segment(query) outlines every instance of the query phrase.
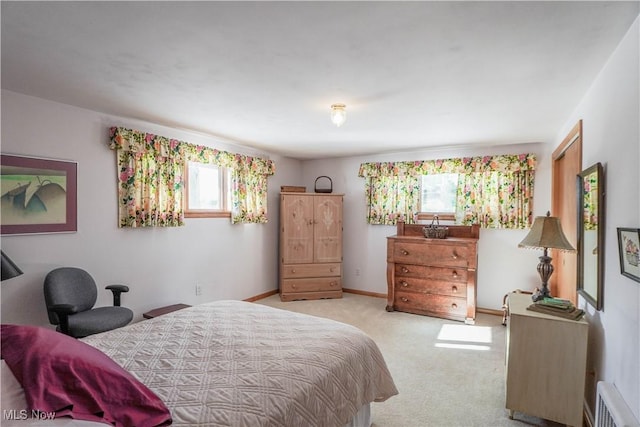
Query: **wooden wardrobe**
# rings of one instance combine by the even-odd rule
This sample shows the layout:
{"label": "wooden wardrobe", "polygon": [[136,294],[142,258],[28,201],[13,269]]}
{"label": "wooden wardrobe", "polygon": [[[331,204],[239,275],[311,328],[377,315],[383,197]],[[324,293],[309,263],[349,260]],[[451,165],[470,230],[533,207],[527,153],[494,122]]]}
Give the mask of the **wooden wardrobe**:
{"label": "wooden wardrobe", "polygon": [[342,270],[343,194],[281,192],[280,200],[280,230],[279,253],[280,260],[279,277],[279,291],[282,302],[302,299],[342,298]]}

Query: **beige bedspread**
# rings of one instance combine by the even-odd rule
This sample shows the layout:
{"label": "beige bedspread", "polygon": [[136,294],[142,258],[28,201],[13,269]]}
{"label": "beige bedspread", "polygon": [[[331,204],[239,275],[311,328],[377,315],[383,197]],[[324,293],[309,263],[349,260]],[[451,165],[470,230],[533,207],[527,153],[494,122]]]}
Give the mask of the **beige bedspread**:
{"label": "beige bedspread", "polygon": [[196,306],[152,319],[139,322],[120,329],[84,338],[84,342],[99,348],[132,373],[158,395],[171,410],[175,425],[258,426],[344,426],[364,403],[382,401],[396,394],[397,390],[378,347],[371,338],[355,327],[330,320],[240,301],[218,301]]}

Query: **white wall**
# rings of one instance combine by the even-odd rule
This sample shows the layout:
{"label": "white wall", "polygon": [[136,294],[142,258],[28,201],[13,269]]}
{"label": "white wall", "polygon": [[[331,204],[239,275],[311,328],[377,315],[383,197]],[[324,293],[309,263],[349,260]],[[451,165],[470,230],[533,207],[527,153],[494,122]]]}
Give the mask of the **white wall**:
{"label": "white wall", "polygon": [[[366,224],[365,179],[358,177],[359,165],[364,162],[422,160],[468,156],[503,154],[536,153],[538,158],[534,196],[534,215],[544,215],[550,208],[550,191],[551,157],[550,144],[535,143],[479,148],[454,148],[335,159],[304,161],[303,166],[304,185],[313,192],[315,178],[324,174],[332,177],[334,193],[344,193],[344,288],[387,294],[386,273],[386,237],[396,233],[396,226],[372,225]],[[504,294],[519,288],[531,290],[540,285],[540,279],[536,269],[541,252],[517,248],[518,243],[525,237],[528,230],[508,230],[480,229],[477,289],[477,307],[497,310],[501,308]],[[356,275],[358,269],[361,275]]]}
{"label": "white wall", "polygon": [[[587,310],[590,326],[588,370],[594,373],[594,380],[603,380],[614,383],[638,419],[640,419],[640,284],[620,274],[617,227],[640,228],[640,23],[638,18],[564,126],[558,133],[556,143],[559,144],[579,118],[583,120],[583,170],[599,161],[604,166],[605,192],[605,230],[604,309],[599,313],[580,299],[580,304]],[[596,394],[591,386],[587,393],[587,398],[590,402]]]}
{"label": "white wall", "polygon": [[[98,305],[111,304],[110,292],[103,290],[103,286],[112,283],[130,284],[131,291],[123,296],[123,304],[133,309],[137,319],[148,309],[179,302],[191,304],[220,299],[244,299],[277,289],[277,233],[279,193],[280,185],[300,181],[301,165],[300,161],[266,154],[276,163],[276,173],[269,178],[269,202],[270,221],[266,224],[231,225],[230,219],[186,219],[186,226],[177,228],[121,229],[117,227],[116,153],[108,148],[108,127],[125,126],[186,141],[251,155],[263,154],[227,144],[208,136],[98,113],[2,90],[2,152],[78,161],[78,233],[2,236],[2,249],[25,271],[22,276],[1,283],[1,322],[48,325],[42,291],[43,279],[47,272],[59,266],[79,266],[90,272],[100,287]],[[202,296],[195,296],[195,284],[202,285]]]}

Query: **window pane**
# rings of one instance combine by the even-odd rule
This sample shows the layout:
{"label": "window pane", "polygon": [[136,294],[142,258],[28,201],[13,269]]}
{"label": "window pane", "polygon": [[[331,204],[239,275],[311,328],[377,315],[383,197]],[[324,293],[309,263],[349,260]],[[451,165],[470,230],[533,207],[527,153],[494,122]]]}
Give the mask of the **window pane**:
{"label": "window pane", "polygon": [[455,213],[457,184],[458,178],[458,174],[432,174],[432,175],[422,175],[421,192],[421,212]]}
{"label": "window pane", "polygon": [[216,166],[194,162],[189,162],[188,191],[188,200],[189,204],[188,209],[203,210],[218,210],[222,209],[220,169]]}

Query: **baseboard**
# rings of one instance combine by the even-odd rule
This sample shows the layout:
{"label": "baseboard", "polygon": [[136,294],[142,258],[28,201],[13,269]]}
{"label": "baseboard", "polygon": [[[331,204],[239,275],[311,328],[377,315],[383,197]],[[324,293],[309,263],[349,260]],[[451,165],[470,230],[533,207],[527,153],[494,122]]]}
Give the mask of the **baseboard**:
{"label": "baseboard", "polygon": [[276,290],[269,291],[265,293],[245,299],[242,301],[250,302],[254,302],[268,297],[274,295],[278,293],[278,292],[277,288]]}
{"label": "baseboard", "polygon": [[350,293],[360,295],[369,296],[378,298],[382,298],[386,299],[387,298],[387,294],[378,293],[353,289],[343,288],[343,292],[348,293]]}
{"label": "baseboard", "polygon": [[[343,288],[343,292],[366,296],[387,299],[387,293],[379,293],[367,291],[359,290],[355,289]],[[278,293],[278,289],[270,291],[243,300],[249,302],[254,302],[258,300],[263,299]],[[481,313],[499,316],[504,315],[502,310],[489,309],[483,308],[478,308],[475,310],[479,313]]]}
{"label": "baseboard", "polygon": [[502,316],[504,311],[500,310],[483,308],[478,308],[477,307],[476,312],[486,314],[494,315],[498,316]]}

